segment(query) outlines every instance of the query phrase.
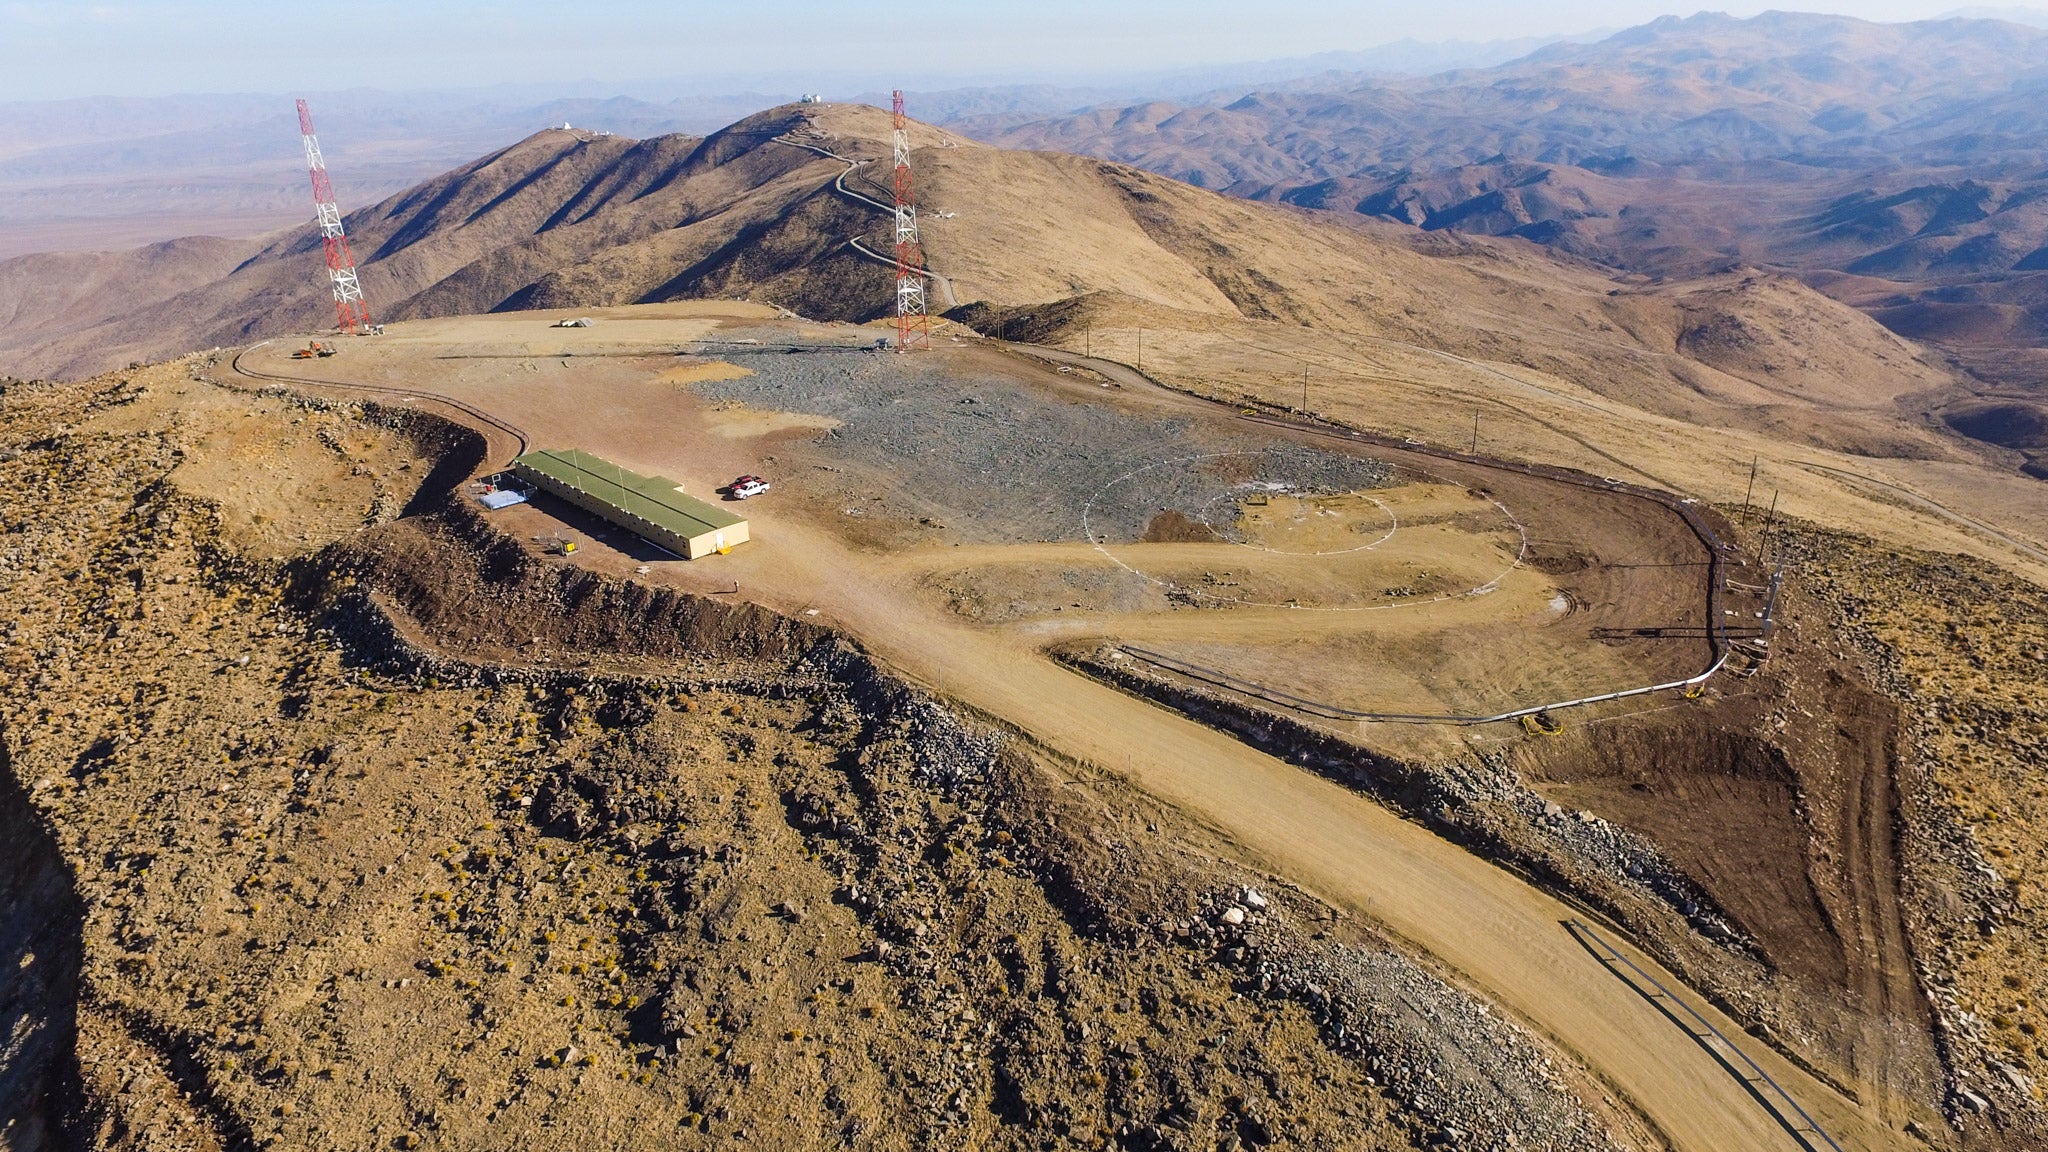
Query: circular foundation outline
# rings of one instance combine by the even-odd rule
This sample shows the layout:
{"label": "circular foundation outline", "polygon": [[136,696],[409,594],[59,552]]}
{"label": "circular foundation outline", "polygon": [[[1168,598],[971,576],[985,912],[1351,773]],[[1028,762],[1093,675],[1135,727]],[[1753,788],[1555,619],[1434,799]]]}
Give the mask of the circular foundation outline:
{"label": "circular foundation outline", "polygon": [[[1413,607],[1491,594],[1509,574],[1520,568],[1529,548],[1527,529],[1502,502],[1490,496],[1481,497],[1498,510],[1518,534],[1519,546],[1514,561],[1486,582],[1458,592],[1406,599],[1384,604],[1337,607],[1309,606],[1293,603],[1258,601],[1218,594],[1160,579],[1122,560],[1109,550],[1107,539],[1097,537],[1090,516],[1096,500],[1107,490],[1153,469],[1203,460],[1257,454],[1250,450],[1196,454],[1159,461],[1132,470],[1100,486],[1084,504],[1081,517],[1084,534],[1091,545],[1112,563],[1156,586],[1179,591],[1203,599],[1245,606],[1320,612],[1361,612]],[[1389,465],[1439,483],[1450,484],[1476,496],[1470,487],[1408,464]]]}

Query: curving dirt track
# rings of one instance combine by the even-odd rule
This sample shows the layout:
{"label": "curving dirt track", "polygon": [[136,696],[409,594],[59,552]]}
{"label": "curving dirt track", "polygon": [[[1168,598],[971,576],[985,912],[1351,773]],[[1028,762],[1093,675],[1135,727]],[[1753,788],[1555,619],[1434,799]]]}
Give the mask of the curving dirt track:
{"label": "curving dirt track", "polygon": [[[1745,1083],[1579,945],[1563,925],[1576,910],[1354,793],[1252,749],[1230,737],[1070,672],[1043,656],[1043,631],[979,627],[933,610],[894,564],[799,516],[779,517],[772,506],[756,512],[757,535],[777,542],[724,557],[716,571],[683,567],[666,577],[680,586],[723,591],[736,579],[749,598],[786,612],[812,612],[856,637],[895,668],[994,718],[1054,755],[1103,766],[1215,828],[1246,857],[1342,906],[1375,920],[1441,959],[1514,1016],[1556,1041],[1678,1149],[1795,1149],[1806,1145],[1762,1107]],[[1619,492],[1593,491],[1472,461],[1415,456],[1412,463],[1496,495],[1519,509],[1550,505],[1557,512],[1529,520],[1539,540],[1588,531],[1636,552],[1610,558],[1689,571],[1670,604],[1637,604],[1633,610],[1696,622],[1710,585],[1708,557],[1673,509]],[[1697,999],[1693,1002],[1848,1148],[1909,1147],[1875,1104],[1858,1104],[1802,1071]],[[484,412],[494,425],[575,429],[569,414],[524,407],[519,394],[466,391],[440,398]],[[1178,394],[1137,388],[1121,380],[1125,401],[1182,410],[1212,407]],[[313,369],[346,388],[346,365],[329,361]],[[1630,957],[1672,988],[1679,983],[1645,956]]]}

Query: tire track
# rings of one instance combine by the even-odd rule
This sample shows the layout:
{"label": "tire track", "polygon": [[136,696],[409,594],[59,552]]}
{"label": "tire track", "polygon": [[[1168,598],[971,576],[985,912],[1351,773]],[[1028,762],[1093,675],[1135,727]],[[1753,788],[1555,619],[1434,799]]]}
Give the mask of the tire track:
{"label": "tire track", "polygon": [[256,370],[245,366],[242,359],[249,353],[271,342],[264,341],[237,352],[230,365],[234,373],[256,380],[352,390],[428,401],[447,406],[510,436],[518,443],[518,449],[513,456],[524,455],[533,447],[530,437],[516,426],[463,401],[445,395],[420,390],[293,376]]}

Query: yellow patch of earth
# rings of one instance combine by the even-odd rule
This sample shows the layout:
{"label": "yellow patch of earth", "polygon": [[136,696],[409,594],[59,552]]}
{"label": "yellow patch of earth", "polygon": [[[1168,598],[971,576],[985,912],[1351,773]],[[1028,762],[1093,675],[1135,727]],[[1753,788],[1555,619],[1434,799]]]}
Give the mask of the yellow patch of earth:
{"label": "yellow patch of earth", "polygon": [[709,432],[727,439],[746,439],[793,432],[812,433],[827,431],[840,427],[842,422],[835,418],[819,415],[772,410],[760,410],[735,406],[711,410],[703,415],[703,425]]}
{"label": "yellow patch of earth", "polygon": [[1249,542],[1264,548],[1291,553],[1325,554],[1363,548],[1383,538],[1394,524],[1386,511],[1363,494],[1352,493],[1339,495],[1276,494],[1258,502],[1241,502],[1237,525]]}
{"label": "yellow patch of earth", "polygon": [[660,374],[659,379],[665,382],[678,385],[735,380],[754,375],[753,371],[725,361],[720,360],[695,363],[671,369]]}

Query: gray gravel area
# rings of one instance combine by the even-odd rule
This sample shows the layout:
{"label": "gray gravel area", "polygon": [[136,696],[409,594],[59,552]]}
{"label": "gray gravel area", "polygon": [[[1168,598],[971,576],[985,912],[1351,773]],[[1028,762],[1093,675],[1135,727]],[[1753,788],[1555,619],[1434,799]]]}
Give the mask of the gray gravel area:
{"label": "gray gravel area", "polygon": [[1567,1086],[1547,1055],[1521,1028],[1497,1016],[1486,1003],[1446,982],[1391,946],[1373,941],[1352,947],[1332,940],[1310,940],[1287,924],[1309,902],[1249,888],[1213,895],[1204,914],[1157,927],[1241,970],[1251,991],[1299,1002],[1320,1025],[1336,1049],[1364,1062],[1375,1084],[1382,1086],[1436,1131],[1440,1143],[1455,1148],[1588,1150],[1616,1148],[1616,1143]]}
{"label": "gray gravel area", "polygon": [[755,373],[743,379],[696,384],[695,391],[708,399],[831,417],[842,424],[820,440],[825,453],[853,467],[899,478],[914,514],[943,521],[964,538],[987,542],[1085,539],[1083,513],[1096,537],[1112,542],[1136,540],[1157,513],[1172,508],[1193,519],[1212,517],[1228,535],[1227,497],[1239,489],[1346,491],[1385,486],[1394,472],[1389,465],[1216,425],[1133,415],[1113,407],[1048,394],[1010,376],[952,371],[934,358],[842,351],[797,352],[726,344],[716,354]]}

